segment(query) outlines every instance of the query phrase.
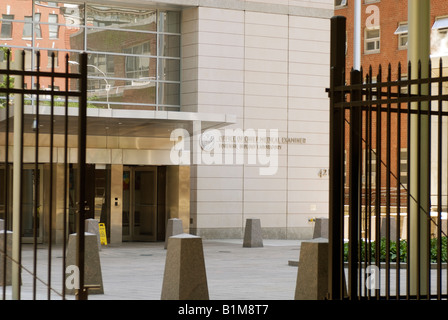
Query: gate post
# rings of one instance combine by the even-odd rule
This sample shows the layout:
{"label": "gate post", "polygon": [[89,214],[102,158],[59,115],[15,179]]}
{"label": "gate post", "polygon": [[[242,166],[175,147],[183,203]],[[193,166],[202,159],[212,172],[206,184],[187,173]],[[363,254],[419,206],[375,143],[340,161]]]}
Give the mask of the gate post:
{"label": "gate post", "polygon": [[76,262],[79,269],[79,288],[76,293],[76,300],[87,300],[87,292],[84,285],[85,265],[85,226],[86,196],[85,192],[86,186],[86,135],[87,125],[86,121],[87,101],[87,53],[80,54],[80,71],[81,75],[80,82],[80,89],[81,95],[79,99],[78,130],[78,186],[79,190],[78,203],[77,232],[77,247]]}
{"label": "gate post", "polygon": [[[349,215],[349,264],[348,266],[349,296],[352,301],[358,298],[358,277],[357,273],[358,267],[358,246],[361,199],[361,173],[362,131],[362,111],[361,106],[350,106],[350,142],[349,165]],[[351,85],[360,85],[362,82],[360,70],[351,70]],[[350,96],[352,102],[362,101],[361,88],[354,88]]]}
{"label": "gate post", "polygon": [[331,21],[330,84],[330,89],[329,93],[330,101],[330,125],[329,176],[329,252],[328,278],[329,299],[337,300],[343,298],[345,285],[343,265],[343,225],[344,203],[344,115],[344,108],[335,105],[344,101],[344,92],[335,90],[336,87],[344,85],[345,81],[345,59],[346,37],[346,18],[342,16],[333,16]]}

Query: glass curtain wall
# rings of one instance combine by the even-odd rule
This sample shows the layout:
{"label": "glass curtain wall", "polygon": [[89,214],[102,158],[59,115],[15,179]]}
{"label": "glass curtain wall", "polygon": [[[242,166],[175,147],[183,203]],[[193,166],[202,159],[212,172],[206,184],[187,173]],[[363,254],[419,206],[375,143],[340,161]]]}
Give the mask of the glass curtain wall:
{"label": "glass curtain wall", "polygon": [[[178,111],[180,106],[180,12],[149,9],[124,8],[90,4],[75,4],[60,2],[5,0],[0,7],[0,47],[16,50],[26,50],[25,65],[27,69],[36,69],[38,62],[36,52],[40,52],[40,70],[50,71],[53,67],[56,72],[65,72],[65,56],[69,54],[69,68],[78,68],[79,53],[87,52],[89,56],[88,65],[88,99],[89,107],[117,109],[133,109]],[[39,83],[40,88],[48,90],[63,88],[65,83]],[[37,86],[35,79],[26,79],[27,88]],[[33,101],[33,96],[26,101]],[[71,86],[78,85],[74,81]]]}

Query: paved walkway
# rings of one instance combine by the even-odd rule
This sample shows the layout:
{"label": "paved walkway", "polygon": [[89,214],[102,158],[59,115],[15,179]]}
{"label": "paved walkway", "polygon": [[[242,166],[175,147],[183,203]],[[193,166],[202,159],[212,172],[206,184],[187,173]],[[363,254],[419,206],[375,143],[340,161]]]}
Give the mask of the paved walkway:
{"label": "paved walkway", "polygon": [[[210,300],[290,300],[294,298],[297,273],[297,267],[288,265],[288,261],[299,259],[300,241],[296,240],[264,240],[264,248],[242,248],[242,240],[203,240],[204,254]],[[124,243],[119,246],[103,246],[100,255],[104,289],[104,294],[89,295],[89,300],[160,300],[165,265],[166,251],[163,243]],[[55,290],[50,292],[51,298],[55,300],[61,299],[59,294],[62,290],[62,248],[53,248],[52,253],[51,287]],[[48,248],[42,246],[38,251],[38,262],[37,299],[48,299],[48,294],[47,286],[40,281],[47,283]],[[22,275],[21,299],[33,299],[32,278],[25,269]],[[33,253],[31,245],[23,245],[22,259],[24,266],[29,270],[33,269]],[[7,286],[6,298],[11,299],[11,287]],[[67,295],[65,299],[74,299],[74,296]],[[4,297],[0,291],[0,298]]]}
{"label": "paved walkway", "polygon": [[[210,300],[294,300],[298,267],[289,265],[289,261],[299,261],[301,240],[263,240],[264,248],[242,248],[242,240],[204,240],[203,245]],[[100,256],[104,290],[104,294],[89,295],[89,300],[160,300],[166,255],[163,242],[157,243],[124,243],[119,246],[103,246]],[[50,281],[52,290],[48,293],[48,247],[42,246],[37,249],[37,283],[36,298],[47,300],[50,294],[51,301],[61,299],[63,278],[62,257],[62,247],[53,248],[51,257],[51,277]],[[33,299],[33,280],[28,271],[33,271],[33,245],[23,245],[22,262],[25,268],[22,273],[21,300]],[[406,282],[406,270],[400,270],[400,290],[405,294]],[[447,268],[442,271],[442,292],[447,292]],[[395,294],[396,271],[391,269],[391,295]],[[431,291],[436,292],[436,270],[432,270],[431,279]],[[384,270],[381,270],[381,281],[380,286],[383,294],[386,287]],[[11,299],[11,286],[6,286],[6,300]],[[74,300],[74,295],[66,295],[66,300]],[[0,299],[3,299],[3,289],[0,285]]]}

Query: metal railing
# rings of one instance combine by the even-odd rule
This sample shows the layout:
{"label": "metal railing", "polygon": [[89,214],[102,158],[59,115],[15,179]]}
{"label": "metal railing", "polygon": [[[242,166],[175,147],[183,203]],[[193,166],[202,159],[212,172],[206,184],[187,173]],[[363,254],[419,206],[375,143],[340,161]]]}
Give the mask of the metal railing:
{"label": "metal railing", "polygon": [[[40,71],[40,52],[36,54],[36,67],[32,70],[25,70],[25,52],[17,50],[12,52],[8,49],[3,51],[4,57],[0,70],[0,94],[3,98],[0,110],[0,121],[2,157],[0,165],[4,173],[1,178],[0,186],[3,190],[1,200],[4,209],[1,217],[4,221],[3,245],[0,249],[2,268],[2,298],[7,299],[8,278],[11,277],[12,299],[22,299],[22,286],[29,275],[32,279],[27,289],[32,291],[31,299],[38,299],[37,289],[42,283],[46,288],[48,300],[55,294],[64,300],[66,296],[66,253],[69,230],[68,226],[70,166],[77,165],[76,190],[76,231],[78,235],[76,246],[76,262],[79,272],[79,285],[75,295],[77,299],[87,299],[87,292],[84,283],[84,235],[85,205],[85,190],[87,79],[87,54],[81,54],[79,73],[69,72],[68,54],[65,58],[65,72],[55,72],[55,58],[53,54],[51,71]],[[25,219],[32,227],[31,244],[27,244],[27,255],[32,251],[32,265],[22,264],[23,246],[23,226]],[[45,209],[41,207],[40,168],[43,162],[48,167],[48,174],[45,183]],[[54,270],[55,236],[60,230],[62,234],[58,247],[62,254],[61,270]],[[69,136],[77,136],[77,161],[69,161]],[[27,211],[22,202],[24,192],[32,193],[32,209]],[[33,112],[25,112],[24,102],[27,96],[33,99]],[[22,176],[25,166],[34,173],[32,181],[24,181]],[[63,191],[55,189],[56,173],[62,174]],[[78,115],[69,114],[69,99],[73,108],[73,100],[77,101]],[[35,161],[24,163],[24,151],[33,152]],[[62,107],[60,100],[58,106],[64,110],[63,114],[56,113],[55,101],[62,98],[64,102]],[[65,81],[65,88],[54,89],[56,79]],[[40,83],[50,79],[51,90],[43,90]],[[62,215],[55,216],[59,203],[63,203]],[[38,268],[47,270],[45,276],[38,275]],[[39,240],[40,228],[44,229],[42,244]],[[54,274],[63,276],[55,282]],[[56,170],[56,165],[62,165],[62,170]],[[46,253],[42,254],[42,247],[46,248]],[[13,245],[9,248],[8,237]],[[46,259],[46,263],[41,260]]]}
{"label": "metal railing", "polygon": [[[330,102],[330,162],[329,299],[447,299],[448,276],[446,267],[448,251],[446,222],[448,178],[448,140],[446,135],[448,115],[448,77],[444,75],[442,59],[434,68],[430,60],[427,67],[408,64],[406,73],[399,64],[392,80],[392,65],[384,71],[380,65],[374,74],[371,66],[367,72],[352,69],[348,85],[346,81],[345,46],[345,17],[333,17],[331,21],[331,80],[329,92]],[[412,68],[416,68],[418,76],[414,79],[403,79],[402,73],[410,75]],[[402,156],[402,148],[408,152],[405,160]]]}

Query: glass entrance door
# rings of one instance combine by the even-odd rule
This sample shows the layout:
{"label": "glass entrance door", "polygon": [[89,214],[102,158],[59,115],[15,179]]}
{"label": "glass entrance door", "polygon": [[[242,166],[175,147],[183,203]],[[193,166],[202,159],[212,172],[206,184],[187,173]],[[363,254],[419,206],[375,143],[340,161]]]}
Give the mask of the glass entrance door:
{"label": "glass entrance door", "polygon": [[123,173],[123,240],[128,241],[157,241],[157,167],[125,167]]}

